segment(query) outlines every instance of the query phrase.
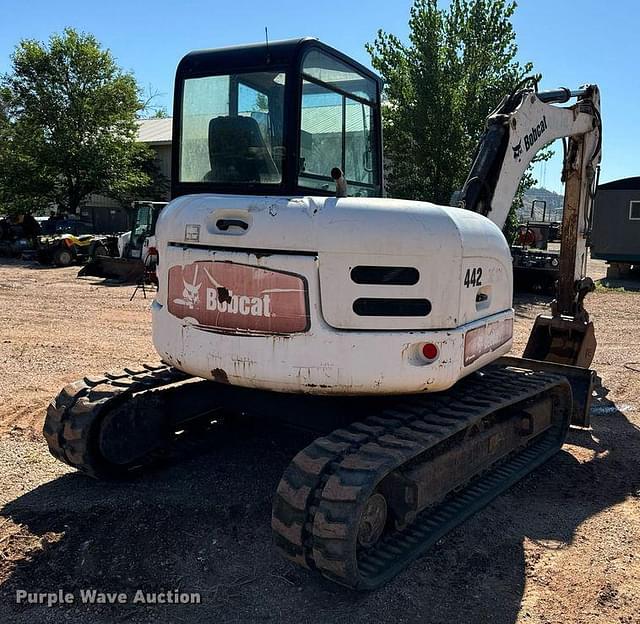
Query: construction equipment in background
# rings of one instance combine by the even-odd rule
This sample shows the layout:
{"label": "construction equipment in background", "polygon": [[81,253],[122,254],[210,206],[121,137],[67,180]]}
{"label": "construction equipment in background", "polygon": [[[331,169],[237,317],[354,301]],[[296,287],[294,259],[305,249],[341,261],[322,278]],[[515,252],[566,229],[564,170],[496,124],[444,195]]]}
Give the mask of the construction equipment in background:
{"label": "construction equipment in background", "polygon": [[137,283],[141,280],[154,279],[156,258],[155,249],[149,245],[149,239],[154,233],[158,215],[167,202],[136,201],[132,203],[129,213],[131,229],[114,239],[115,244],[111,245],[115,253],[104,253],[106,248],[98,248],[93,250],[89,262],[78,272],[78,277],[91,276],[104,278],[122,283]]}
{"label": "construction equipment in background", "polygon": [[68,266],[73,263],[83,263],[93,252],[106,253],[109,243],[109,237],[95,233],[92,224],[75,218],[64,218],[60,216],[46,218],[27,215],[18,215],[8,219],[0,220],[0,255],[7,254],[27,260],[36,260],[42,264],[53,264],[57,266]]}
{"label": "construction equipment in background", "polygon": [[[511,253],[513,261],[514,288],[524,290],[540,290],[553,294],[559,270],[559,244],[555,245],[556,249],[549,249],[549,243],[559,243],[561,239],[561,221],[546,220],[546,200],[533,200],[529,219],[519,224],[515,240],[511,247]],[[536,212],[537,204],[541,204],[542,214],[541,218],[537,218]]]}
{"label": "construction equipment in background", "polygon": [[[386,582],[447,532],[560,449],[570,423],[587,426],[594,372],[587,368],[593,356],[592,326],[582,304],[590,283],[585,276],[585,229],[600,152],[599,92],[596,86],[537,93],[535,82],[523,83],[490,114],[457,208],[382,197],[381,81],[375,74],[343,54],[311,38],[190,53],[178,64],[174,103],[172,200],[159,217],[153,244],[159,251],[159,289],[152,307],[154,344],[163,361],[82,379],[64,388],[48,409],[44,431],[52,455],[94,477],[120,477],[152,463],[172,442],[176,432],[209,424],[222,427],[237,414],[277,418],[318,431],[318,438],[296,455],[282,477],[273,501],[272,526],[277,549],[289,560],[350,588],[372,589]],[[558,137],[569,137],[563,172],[566,185],[557,298],[550,317],[537,318],[527,349],[537,360],[505,357],[513,342],[512,259],[502,230],[523,173],[539,149]]]}
{"label": "construction equipment in background", "polygon": [[[517,241],[520,246],[536,249],[547,249],[549,243],[559,243],[561,239],[561,221],[547,219],[547,201],[537,199],[532,201],[531,206],[530,218],[519,224],[519,231]],[[541,218],[537,218],[536,208],[537,208],[540,203],[541,211]]]}
{"label": "construction equipment in background", "polygon": [[37,219],[28,214],[16,214],[18,215],[4,216],[0,217],[0,257],[5,256],[17,258],[34,251],[37,246],[38,237],[40,233],[40,227]]}
{"label": "construction equipment in background", "polygon": [[77,236],[69,233],[40,237],[35,250],[35,256],[40,264],[53,264],[59,267],[65,267],[75,263],[82,263],[88,260],[91,254],[107,254],[107,236],[102,236],[91,234],[82,234]]}

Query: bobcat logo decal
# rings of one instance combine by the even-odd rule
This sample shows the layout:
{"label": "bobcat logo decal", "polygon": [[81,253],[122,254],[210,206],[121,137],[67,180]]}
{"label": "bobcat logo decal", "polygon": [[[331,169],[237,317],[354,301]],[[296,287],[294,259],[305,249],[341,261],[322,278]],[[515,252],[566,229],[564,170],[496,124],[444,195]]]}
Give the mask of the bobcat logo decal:
{"label": "bobcat logo decal", "polygon": [[292,334],[298,332],[306,332],[309,328],[308,286],[304,276],[267,268],[224,261],[203,260],[184,265],[176,265],[169,268],[167,301],[169,313],[178,319],[188,319],[190,325],[209,331],[214,330],[237,333],[254,332],[272,334]]}
{"label": "bobcat logo decal", "polygon": [[520,159],[520,158],[522,154],[522,138],[515,147],[513,146],[512,145],[513,154],[513,158],[516,159]]}
{"label": "bobcat logo decal", "polygon": [[193,283],[189,283],[183,278],[183,282],[184,288],[182,294],[182,298],[176,298],[172,301],[176,304],[192,309],[200,303],[200,294],[199,292],[203,282],[197,283],[198,266],[196,265],[194,274]]}

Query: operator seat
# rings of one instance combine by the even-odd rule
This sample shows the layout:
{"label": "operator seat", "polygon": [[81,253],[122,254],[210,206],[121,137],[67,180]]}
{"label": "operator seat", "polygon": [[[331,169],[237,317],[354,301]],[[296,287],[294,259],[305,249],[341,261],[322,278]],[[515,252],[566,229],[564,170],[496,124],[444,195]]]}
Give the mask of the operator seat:
{"label": "operator seat", "polygon": [[209,156],[211,169],[205,176],[206,181],[229,183],[239,182],[258,183],[273,182],[274,178],[279,181],[280,174],[270,154],[257,122],[254,118],[246,116],[220,116],[210,120],[208,136],[209,142]]}

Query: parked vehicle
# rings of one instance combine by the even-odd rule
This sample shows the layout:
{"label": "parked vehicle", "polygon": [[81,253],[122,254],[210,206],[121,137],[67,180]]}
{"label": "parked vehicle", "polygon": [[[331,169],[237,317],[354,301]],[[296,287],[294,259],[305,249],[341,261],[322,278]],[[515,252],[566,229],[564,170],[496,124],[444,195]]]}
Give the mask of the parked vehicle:
{"label": "parked vehicle", "polygon": [[21,214],[0,218],[0,256],[20,257],[24,252],[35,249],[40,231],[40,227],[37,219],[28,214]]}
{"label": "parked vehicle", "polygon": [[108,251],[106,244],[106,237],[97,237],[91,234],[86,234],[78,236],[71,234],[62,234],[62,235],[50,237],[41,237],[36,254],[38,261],[42,264],[53,264],[57,266],[68,266],[73,263],[84,262],[89,258],[91,253],[107,255]]}
{"label": "parked vehicle", "polygon": [[91,223],[79,219],[63,218],[51,218],[51,217],[41,223],[42,235],[71,234],[75,236],[79,236],[96,233]]}
{"label": "parked vehicle", "polygon": [[[514,242],[511,246],[514,280],[514,287],[525,290],[540,289],[552,292],[559,273],[559,249],[549,249],[549,243],[558,243],[561,239],[561,222],[546,220],[546,200],[535,200],[532,202],[530,219],[519,224],[518,233]],[[542,205],[542,216],[536,215],[537,203]]]}
{"label": "parked vehicle", "polygon": [[154,247],[149,244],[149,239],[154,234],[156,222],[159,214],[167,202],[133,202],[129,211],[131,229],[114,238],[115,242],[107,246],[109,253],[104,254],[98,246],[94,251],[89,261],[78,273],[78,277],[91,276],[108,278],[123,283],[135,283],[147,273],[151,275],[155,271],[156,257]]}

